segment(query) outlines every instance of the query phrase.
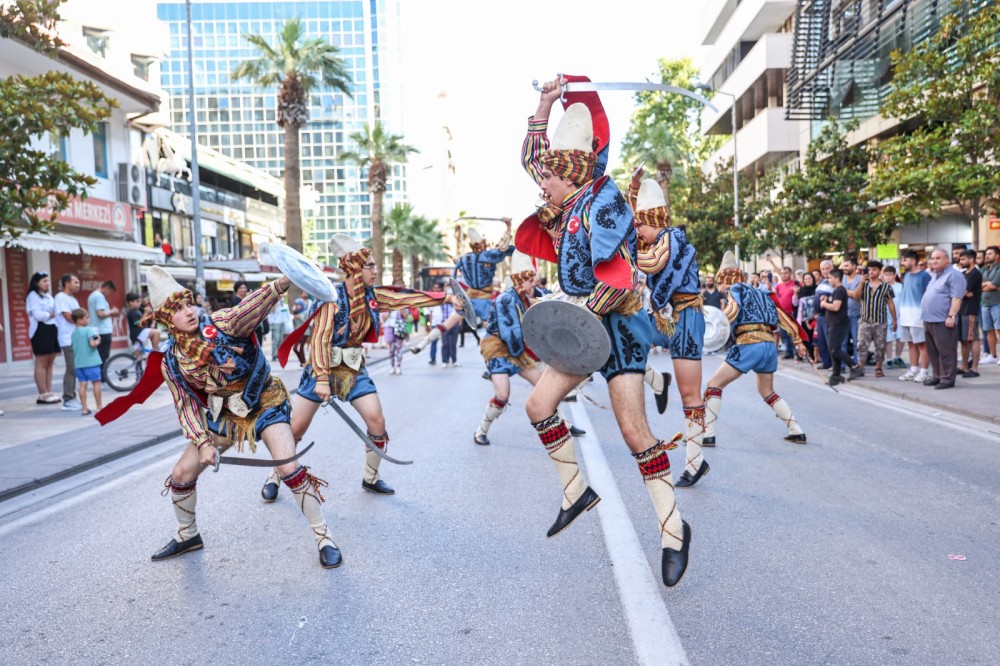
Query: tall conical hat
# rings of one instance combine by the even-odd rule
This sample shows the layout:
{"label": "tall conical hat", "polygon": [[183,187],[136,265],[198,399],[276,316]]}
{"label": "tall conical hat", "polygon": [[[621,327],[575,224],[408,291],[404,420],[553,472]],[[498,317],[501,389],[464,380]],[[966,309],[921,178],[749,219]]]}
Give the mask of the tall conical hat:
{"label": "tall conical hat", "polygon": [[329,241],[331,252],[339,259],[349,254],[357,252],[363,248],[362,244],[349,235],[337,233]]}
{"label": "tall conical hat", "polygon": [[467,231],[468,238],[470,243],[475,244],[481,243],[485,240],[478,230],[470,227]]}
{"label": "tall conical hat", "polygon": [[148,290],[150,302],[154,310],[159,309],[170,295],[178,292],[182,292],[187,289],[177,282],[169,273],[159,266],[152,266],[146,270]]}
{"label": "tall conical hat", "polygon": [[716,275],[716,280],[719,284],[726,285],[732,285],[743,281],[743,273],[738,264],[732,251],[726,251],[721,262]]}
{"label": "tall conical hat", "polygon": [[519,251],[515,250],[511,258],[511,273],[515,274],[529,271],[533,273],[536,272],[535,263],[531,257]]}
{"label": "tall conical hat", "polygon": [[636,211],[638,212],[666,206],[665,198],[661,187],[654,179],[648,178],[642,180],[637,196]]}
{"label": "tall conical hat", "polygon": [[594,133],[591,112],[583,103],[573,104],[567,108],[552,136],[550,150],[579,150],[592,153]]}

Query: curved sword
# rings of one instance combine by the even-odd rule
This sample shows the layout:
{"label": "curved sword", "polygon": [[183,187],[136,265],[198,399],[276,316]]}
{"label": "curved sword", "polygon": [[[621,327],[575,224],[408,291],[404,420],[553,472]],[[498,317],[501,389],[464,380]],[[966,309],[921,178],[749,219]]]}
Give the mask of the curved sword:
{"label": "curved sword", "polygon": [[[561,87],[564,95],[568,92],[625,91],[655,91],[679,94],[692,99],[710,108],[713,112],[718,112],[718,108],[713,105],[707,98],[693,91],[671,85],[646,82],[568,82]],[[541,92],[542,88],[537,80],[533,80],[532,84],[535,90]]]}
{"label": "curved sword", "polygon": [[221,464],[230,464],[243,466],[264,467],[277,467],[294,461],[302,456],[313,447],[314,442],[310,442],[306,447],[291,457],[279,460],[273,460],[227,456],[221,456],[222,450],[220,447],[215,447],[215,460],[213,472],[218,472]]}
{"label": "curved sword", "polygon": [[409,461],[396,459],[390,456],[374,444],[366,434],[333,399],[321,404],[331,407],[349,426],[362,440],[368,449],[383,459],[391,463],[401,465],[406,465],[413,464],[412,460]]}

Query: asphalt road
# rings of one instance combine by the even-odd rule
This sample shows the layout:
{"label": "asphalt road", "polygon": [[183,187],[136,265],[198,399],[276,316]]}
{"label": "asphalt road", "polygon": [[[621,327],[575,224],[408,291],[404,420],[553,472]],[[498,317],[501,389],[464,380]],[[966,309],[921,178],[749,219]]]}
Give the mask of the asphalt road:
{"label": "asphalt road", "polygon": [[[712,470],[694,489],[678,490],[681,513],[694,529],[690,568],[680,585],[668,590],[660,584],[656,517],[634,462],[620,440],[602,379],[587,385],[588,400],[569,407],[569,415],[590,431],[579,443],[589,477],[604,501],[554,540],[544,537],[561,501],[557,477],[522,410],[529,386],[515,379],[511,406],[490,431],[492,447],[475,446],[471,437],[491,391],[474,348],[460,349],[461,369],[441,369],[408,355],[403,376],[389,376],[384,363],[374,373],[387,413],[391,452],[417,464],[381,468],[398,494],[382,498],[360,490],[363,447],[331,411],[321,411],[307,437],[319,442],[305,460],[329,484],[325,511],[346,562],[339,570],[321,570],[310,534],[286,488],[273,506],[258,499],[264,475],[250,468],[227,468],[200,479],[198,522],[207,547],[182,558],[155,564],[148,557],[169,539],[175,524],[169,502],[158,494],[181,445],[177,440],[0,505],[0,664],[248,663],[423,664],[615,664],[684,662],[699,664],[913,664],[1000,663],[998,595],[998,436],[969,421],[911,411],[914,406],[863,397],[849,387],[839,396],[809,379],[779,374],[776,384],[810,437],[806,447],[782,442],[783,428],[747,378],[726,389],[716,449],[705,449]],[[676,392],[666,415],[651,418],[656,432],[667,438],[683,425]],[[683,463],[683,449],[672,454],[676,476]],[[706,359],[706,378],[720,360]]]}

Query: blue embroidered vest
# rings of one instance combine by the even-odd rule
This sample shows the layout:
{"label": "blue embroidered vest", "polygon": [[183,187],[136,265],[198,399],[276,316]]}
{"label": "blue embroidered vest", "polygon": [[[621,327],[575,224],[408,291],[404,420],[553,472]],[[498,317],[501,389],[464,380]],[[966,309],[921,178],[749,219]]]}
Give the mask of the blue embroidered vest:
{"label": "blue embroidered vest", "polygon": [[700,291],[696,248],[687,240],[684,230],[674,227],[661,230],[657,237],[657,242],[662,242],[666,234],[670,244],[668,264],[658,274],[647,276],[647,284],[651,292],[650,302],[654,310],[659,311],[667,305],[674,294],[696,294]]}
{"label": "blue embroidered vest", "polygon": [[[336,285],[337,299],[337,311],[334,318],[334,332],[331,343],[333,347],[344,347],[350,335],[349,297],[345,283],[341,282]],[[380,323],[378,305],[373,287],[365,287],[365,306],[371,319],[371,328],[365,342],[374,337],[376,341],[380,333]]]}
{"label": "blue embroidered vest", "polygon": [[515,288],[509,288],[494,300],[487,323],[487,333],[498,337],[507,347],[512,356],[520,356],[525,350],[521,321],[526,310],[522,300]]}
{"label": "blue embroidered vest", "polygon": [[731,324],[734,329],[738,326],[748,324],[764,324],[774,329],[778,324],[778,317],[775,305],[767,294],[745,283],[739,283],[729,288],[727,297],[734,300],[739,306],[739,310],[735,319]]}
{"label": "blue embroidered vest", "polygon": [[496,267],[504,258],[513,254],[514,248],[512,244],[505,252],[494,248],[478,253],[471,252],[461,256],[456,263],[455,275],[461,274],[461,279],[469,286],[475,289],[482,290],[491,289],[496,271]]}

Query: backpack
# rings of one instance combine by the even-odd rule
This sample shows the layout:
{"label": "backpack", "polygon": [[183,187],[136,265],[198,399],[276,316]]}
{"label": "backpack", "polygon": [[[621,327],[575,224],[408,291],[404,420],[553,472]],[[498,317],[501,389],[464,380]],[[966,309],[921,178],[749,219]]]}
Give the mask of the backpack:
{"label": "backpack", "polygon": [[404,339],[408,337],[407,327],[407,323],[403,317],[396,315],[393,327],[393,332],[397,338]]}

